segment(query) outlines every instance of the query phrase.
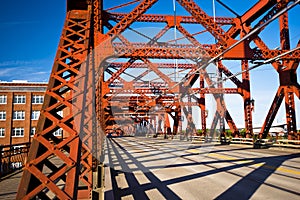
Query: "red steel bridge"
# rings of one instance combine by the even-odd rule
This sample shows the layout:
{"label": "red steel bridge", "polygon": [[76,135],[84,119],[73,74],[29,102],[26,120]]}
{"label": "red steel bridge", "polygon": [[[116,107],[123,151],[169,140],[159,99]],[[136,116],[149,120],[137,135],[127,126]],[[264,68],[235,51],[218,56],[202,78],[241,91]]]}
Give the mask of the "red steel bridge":
{"label": "red steel bridge", "polygon": [[[290,41],[289,12],[299,6],[299,0],[259,0],[240,15],[222,1],[217,0],[216,4],[231,13],[229,17],[213,15],[196,0],[174,0],[174,11],[162,13],[165,0],[136,0],[106,8],[106,0],[67,0],[67,9],[65,21],[49,81],[44,103],[37,129],[37,133],[32,141],[16,199],[30,199],[36,197],[42,199],[50,199],[53,194],[59,199],[90,199],[99,187],[98,180],[103,171],[103,142],[105,137],[113,134],[122,135],[139,132],[141,135],[146,126],[149,133],[160,134],[173,138],[183,134],[185,138],[196,133],[195,119],[201,121],[201,136],[210,137],[217,133],[226,136],[225,127],[229,127],[234,137],[240,137],[240,131],[226,106],[225,95],[238,94],[243,100],[243,105],[236,105],[244,117],[245,137],[254,139],[254,143],[266,138],[281,105],[285,107],[288,140],[300,140],[297,134],[295,98],[300,98],[300,87],[297,81],[297,70],[300,58],[300,40],[293,46]],[[279,76],[278,90],[271,105],[264,106],[267,113],[258,135],[253,134],[252,114],[254,105],[250,90],[251,70],[268,64],[272,66]],[[276,31],[270,37],[279,43],[277,48],[269,47],[264,39],[264,30],[274,23],[278,24]],[[241,66],[239,72],[232,72],[227,64],[233,61]],[[52,133],[62,128],[65,136],[63,140]],[[225,87],[224,81],[230,82],[232,87]],[[216,78],[211,76],[211,70],[216,74]],[[210,122],[207,115],[212,115]],[[212,100],[214,105],[209,105]]]}

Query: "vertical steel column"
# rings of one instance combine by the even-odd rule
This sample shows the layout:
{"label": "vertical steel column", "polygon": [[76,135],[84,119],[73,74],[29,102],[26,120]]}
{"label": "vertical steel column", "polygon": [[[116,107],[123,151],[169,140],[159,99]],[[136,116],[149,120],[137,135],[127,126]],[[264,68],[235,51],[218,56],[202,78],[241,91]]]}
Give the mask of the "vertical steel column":
{"label": "vertical steel column", "polygon": [[176,105],[175,111],[175,115],[173,117],[174,122],[173,124],[173,128],[172,139],[174,134],[175,136],[178,132],[178,130],[179,122],[181,117],[180,114],[181,114],[179,110],[181,109],[180,106],[181,105]]}
{"label": "vertical steel column", "polygon": [[[220,134],[225,133],[225,120],[224,120],[226,117],[226,113],[228,112],[227,109],[224,111],[224,115],[220,115],[220,120],[219,118],[220,126]],[[223,88],[223,84],[221,80],[222,80],[222,70],[218,67],[218,63],[216,63],[217,65],[217,82],[218,80],[217,88],[221,89]],[[222,93],[218,94],[219,97],[224,107],[225,107],[224,93]],[[224,91],[225,93],[225,90]]]}
{"label": "vertical steel column", "polygon": [[[295,139],[297,134],[295,109],[294,94],[298,95],[300,89],[297,80],[297,76],[296,71],[298,67],[299,61],[294,60],[290,61],[283,59],[280,64],[276,63],[275,68],[279,75],[279,81],[280,85],[278,89],[275,97],[270,108],[267,116],[260,132],[260,138],[266,138],[273,122],[284,98],[285,98],[286,120],[288,132],[288,139]],[[280,48],[283,50],[290,50],[289,32],[288,21],[288,16],[287,11],[279,17],[280,31]]]}
{"label": "vertical steel column", "polygon": [[[205,137],[206,135],[206,122],[207,114],[208,114],[206,110],[205,103],[205,94],[200,92],[199,105],[201,112],[201,121],[202,133]],[[204,87],[204,76],[201,72],[200,76],[200,80],[199,78],[200,84],[200,89],[203,89]]]}
{"label": "vertical steel column", "polygon": [[[295,103],[294,98],[294,92],[293,88],[298,85],[297,80],[296,70],[292,68],[292,62],[282,60],[283,65],[281,69],[279,69],[280,83],[281,86],[284,86],[285,108],[286,110],[286,119],[288,134],[288,139],[296,139],[297,130],[296,127]],[[289,26],[288,23],[288,14],[287,12],[285,13],[279,17],[280,31],[280,45],[281,49],[285,50],[289,50],[290,48]]]}
{"label": "vertical steel column", "polygon": [[[61,199],[71,199],[90,198],[92,185],[92,171],[91,154],[89,145],[90,141],[90,136],[88,132],[84,134],[87,138],[81,138],[81,129],[77,127],[74,117],[82,111],[80,108],[74,108],[74,102],[80,103],[84,98],[74,95],[86,88],[80,88],[81,84],[75,84],[81,69],[82,65],[88,65],[87,60],[88,52],[90,47],[91,19],[91,13],[90,6],[82,2],[76,6],[74,2],[68,4],[68,10],[61,38],[52,70],[50,77],[48,88],[46,92],[45,99],[37,128],[37,133],[33,139],[28,158],[19,187],[17,195],[17,199],[30,199],[34,198],[45,199],[51,199],[55,197]],[[53,134],[58,130],[62,128],[65,136],[64,141]],[[63,117],[59,114],[62,110],[64,112]]]}
{"label": "vertical steel column", "polygon": [[245,123],[246,135],[244,135],[248,138],[252,137],[253,133],[252,122],[252,103],[250,89],[250,75],[249,71],[247,71],[249,67],[248,62],[249,61],[243,60],[242,59],[241,64],[242,70],[246,70],[245,71],[242,75],[242,83],[241,88],[243,96],[244,106],[244,117]]}

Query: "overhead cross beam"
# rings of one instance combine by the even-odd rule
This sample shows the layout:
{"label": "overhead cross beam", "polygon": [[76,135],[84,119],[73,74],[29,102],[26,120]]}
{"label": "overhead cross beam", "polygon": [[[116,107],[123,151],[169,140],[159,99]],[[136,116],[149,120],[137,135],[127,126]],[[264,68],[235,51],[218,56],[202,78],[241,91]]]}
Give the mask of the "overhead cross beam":
{"label": "overhead cross beam", "polygon": [[[149,14],[152,6],[166,2],[162,0],[150,0],[134,1],[137,5],[129,12],[125,9],[117,14],[109,9],[105,10],[103,0],[67,0],[67,13],[59,45],[51,73],[43,107],[37,129],[37,133],[33,140],[16,199],[50,199],[54,198],[65,199],[89,199],[100,194],[101,178],[96,175],[102,163],[102,141],[106,134],[118,126],[117,122],[130,121],[130,126],[138,125],[142,120],[156,121],[158,129],[165,134],[178,134],[184,125],[181,120],[185,114],[192,133],[197,134],[193,116],[197,114],[192,107],[198,106],[201,111],[201,125],[204,135],[206,134],[208,103],[205,98],[207,94],[212,94],[216,102],[216,109],[214,121],[225,118],[230,129],[238,135],[238,131],[234,119],[228,112],[223,94],[239,94],[245,103],[239,107],[243,110],[247,137],[253,136],[252,125],[253,102],[250,87],[251,61],[264,61],[280,56],[271,63],[279,75],[279,86],[266,118],[260,134],[261,139],[266,137],[282,102],[285,102],[286,118],[289,139],[297,139],[296,130],[296,121],[295,96],[300,98],[300,88],[296,74],[300,58],[300,50],[288,53],[291,47],[288,18],[288,7],[299,1],[277,0],[260,0],[239,17],[212,17],[193,0],[176,0],[191,16],[160,14]],[[260,36],[270,20],[279,15],[279,28],[280,48],[271,50]],[[234,87],[224,88],[219,76],[218,85],[208,76],[207,61],[216,65],[215,69],[232,81]],[[154,33],[136,30],[135,23],[154,24],[161,29]],[[231,66],[224,61],[240,60],[240,68],[243,72],[241,78],[236,77],[230,70]],[[208,43],[202,40],[203,33],[209,33],[216,42]],[[190,33],[189,26],[203,26],[199,32]],[[170,31],[180,34],[182,38],[167,38]],[[129,39],[126,30],[139,36]],[[62,129],[64,138],[58,137],[55,132]],[[121,8],[132,3],[125,3],[114,8]],[[108,63],[110,57],[117,59]],[[149,112],[158,108],[155,114]],[[144,41],[137,41],[142,37]],[[212,129],[217,128],[215,123]],[[173,119],[173,132],[171,125]]]}

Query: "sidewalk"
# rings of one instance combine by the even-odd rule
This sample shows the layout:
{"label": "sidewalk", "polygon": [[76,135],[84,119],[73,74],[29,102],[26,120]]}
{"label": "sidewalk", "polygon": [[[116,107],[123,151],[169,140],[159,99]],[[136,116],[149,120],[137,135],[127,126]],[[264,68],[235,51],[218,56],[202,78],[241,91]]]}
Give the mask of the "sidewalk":
{"label": "sidewalk", "polygon": [[20,170],[1,178],[0,181],[0,199],[3,200],[12,200],[16,198],[16,196],[20,180],[21,180],[22,172],[24,171]]}

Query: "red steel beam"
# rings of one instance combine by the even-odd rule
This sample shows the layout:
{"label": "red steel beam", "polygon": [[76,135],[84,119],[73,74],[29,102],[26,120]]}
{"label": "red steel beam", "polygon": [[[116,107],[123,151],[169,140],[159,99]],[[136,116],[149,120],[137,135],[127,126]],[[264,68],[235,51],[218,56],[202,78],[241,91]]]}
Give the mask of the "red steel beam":
{"label": "red steel beam", "polygon": [[[150,14],[143,14],[135,21],[140,22],[150,22],[167,23],[170,18],[174,18],[174,16],[172,15],[168,15]],[[224,25],[234,25],[235,23],[234,18],[224,17],[216,17],[215,19],[217,24]],[[190,16],[177,16],[177,20],[184,24],[198,24],[197,20],[194,17]],[[126,13],[106,13],[108,19],[113,20],[121,21],[126,15]],[[210,18],[213,20],[213,19],[211,16]]]}
{"label": "red steel beam", "polygon": [[[119,116],[123,113],[118,111],[114,117],[110,109],[114,107],[130,106],[130,109],[138,108],[137,116],[145,114],[156,105],[160,104],[166,108],[166,112],[159,113],[159,129],[162,129],[161,122],[165,120],[164,132],[170,132],[169,113],[174,121],[174,135],[180,127],[181,105],[190,125],[195,132],[191,106],[199,106],[201,110],[202,130],[206,132],[206,119],[205,94],[213,94],[218,106],[213,123],[215,127],[219,118],[225,118],[231,130],[236,133],[238,132],[234,122],[227,110],[224,99],[220,94],[242,94],[244,103],[245,126],[249,137],[252,132],[252,111],[249,72],[243,73],[241,81],[233,76],[229,69],[222,64],[220,60],[241,60],[241,70],[249,70],[248,60],[267,60],[290,50],[288,17],[287,12],[279,17],[280,31],[280,49],[270,50],[258,35],[264,28],[224,54],[217,63],[219,71],[229,77],[237,88],[224,88],[220,83],[218,87],[211,86],[212,82],[204,68],[200,70],[196,63],[214,58],[235,43],[238,35],[242,37],[258,26],[264,23],[288,5],[288,0],[260,0],[251,8],[238,18],[217,17],[213,19],[192,0],[176,0],[179,4],[189,12],[192,16],[175,16],[144,13],[159,0],[143,0],[131,11],[127,13],[111,13],[103,10],[103,0],[88,1],[84,0],[67,0],[67,14],[64,26],[52,71],[36,135],[33,140],[16,199],[29,199],[33,198],[50,199],[55,195],[59,199],[83,199],[91,198],[92,190],[95,185],[92,175],[98,162],[91,153],[99,148],[93,137],[95,114],[93,102],[96,95],[96,107],[97,117],[103,130],[112,128],[116,120],[124,120]],[[282,102],[285,98],[286,116],[289,135],[289,139],[296,139],[296,116],[294,95],[300,98],[300,87],[297,81],[296,71],[299,64],[300,50],[280,57],[281,60],[272,63],[279,76],[279,87],[259,136],[265,138]],[[165,27],[151,40],[147,43],[132,43],[121,34],[135,22],[154,23],[166,23]],[[174,64],[166,63],[155,63],[150,59],[191,59],[195,64],[177,64],[178,69],[184,69],[188,76],[180,86],[159,69],[166,68],[174,68]],[[183,24],[200,24],[217,40],[217,44],[202,44],[185,28]],[[101,60],[107,57],[107,52],[100,52],[95,46],[105,42],[105,39],[111,39],[106,44],[113,53],[121,58],[130,58],[128,63],[110,63],[107,69],[100,68],[97,72]],[[192,44],[174,44],[157,42],[166,32],[175,26]],[[134,81],[127,82],[121,78],[127,68],[146,68],[147,70],[134,75]],[[153,82],[150,86],[141,81],[136,82],[151,71],[155,72],[164,82]],[[52,133],[61,128],[67,134],[65,140],[61,140]],[[175,98],[175,94],[180,94],[188,95],[188,102]],[[60,160],[63,164],[57,167],[52,157]],[[108,80],[104,81],[104,71],[112,75]],[[257,45],[258,49],[250,49],[251,40]],[[46,166],[52,173],[45,174],[43,170]],[[200,80],[200,88],[195,88],[194,83]],[[60,116],[57,111],[67,111],[66,115]],[[113,41],[116,37],[120,39],[122,43]],[[222,25],[229,27],[227,31],[223,30]],[[107,26],[109,30],[105,32],[103,26]],[[134,63],[140,59],[145,63]],[[83,81],[77,81],[77,76],[81,77]],[[78,115],[82,124],[77,123]],[[113,21],[117,23],[113,26],[109,21]],[[115,73],[109,67],[117,69]],[[206,88],[204,81],[210,86]],[[71,104],[77,102],[77,107]],[[79,188],[79,183],[85,186]],[[95,50],[95,54],[88,55]],[[82,74],[83,68],[87,72]],[[74,126],[79,124],[79,129]],[[127,111],[128,115],[133,111]],[[200,98],[193,95],[198,94]],[[121,80],[119,84],[116,80]]]}
{"label": "red steel beam", "polygon": [[[28,158],[19,187],[16,199],[30,199],[36,197],[43,199],[49,199],[53,193],[58,199],[79,199],[82,194],[88,197],[91,193],[92,184],[91,173],[92,163],[90,147],[81,143],[88,142],[80,139],[78,129],[73,126],[74,120],[72,114],[72,101],[76,99],[70,91],[78,89],[74,84],[74,80],[79,73],[80,66],[83,64],[88,53],[91,21],[89,10],[71,10],[71,5],[67,14],[61,38],[46,93],[42,111],[38,122],[37,133],[33,139]],[[53,133],[61,127],[66,135],[66,139],[62,141]],[[60,116],[57,111],[67,111],[71,113]],[[44,167],[50,168],[51,173],[44,173]],[[85,185],[85,189],[78,188],[80,182]],[[60,167],[56,166],[55,160],[60,160]],[[83,2],[79,2],[80,9]],[[70,74],[67,78],[65,74]]]}
{"label": "red steel beam", "polygon": [[141,3],[128,14],[123,18],[111,29],[106,34],[106,35],[115,37],[121,33],[127,28],[134,22],[145,12],[157,2],[159,0],[143,0]]}
{"label": "red steel beam", "polygon": [[183,7],[196,19],[198,23],[205,27],[224,47],[227,47],[229,43],[230,41],[231,43],[232,39],[214,20],[214,19],[208,16],[193,0],[177,0],[178,3]]}
{"label": "red steel beam", "polygon": [[[174,63],[152,63],[155,65],[159,68],[174,68]],[[191,69],[195,67],[195,64],[188,64],[178,63],[177,65],[179,69]],[[148,68],[147,64],[143,63],[134,63],[128,68]],[[125,63],[115,62],[114,63],[110,63],[110,66],[114,68],[119,68]]]}
{"label": "red steel beam", "polygon": [[[146,46],[140,43],[131,45],[134,47],[133,49],[120,43],[113,43],[114,50],[118,56],[124,58],[137,57],[152,58],[175,59],[187,59],[206,58],[208,54],[211,57],[215,57],[220,51],[220,50],[212,48],[203,49],[199,48],[199,49],[193,47],[189,45],[177,45],[176,44],[177,48],[170,46],[160,46],[156,45]],[[233,50],[231,54],[225,55],[221,58],[231,60],[238,60],[242,59],[251,60],[264,60],[273,58],[287,52],[287,50],[266,50],[260,49],[262,50],[251,50],[251,52],[243,51],[241,52]],[[294,60],[300,58],[300,50],[297,50],[292,53],[283,56],[280,58],[287,60]]]}

